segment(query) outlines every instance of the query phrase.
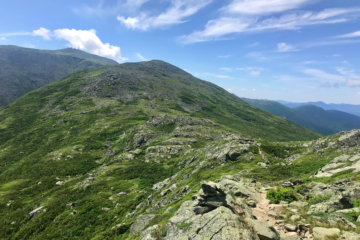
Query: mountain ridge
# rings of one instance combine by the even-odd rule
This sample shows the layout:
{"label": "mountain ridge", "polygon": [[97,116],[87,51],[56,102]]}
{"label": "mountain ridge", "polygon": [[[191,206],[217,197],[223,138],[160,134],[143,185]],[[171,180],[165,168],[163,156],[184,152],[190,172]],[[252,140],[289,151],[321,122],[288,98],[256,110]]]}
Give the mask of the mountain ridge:
{"label": "mountain ridge", "polygon": [[325,110],[317,106],[311,105],[302,105],[297,107],[291,108],[284,105],[276,101],[261,100],[242,98],[245,101],[252,105],[260,108],[287,119],[301,126],[322,134],[327,135],[331,135],[337,133],[341,131],[347,131],[360,128],[360,118],[354,115],[349,114],[344,112],[332,110]]}
{"label": "mountain ridge", "polygon": [[50,50],[43,50],[26,48],[10,45],[0,45],[0,70],[1,74],[0,79],[0,107],[6,106],[13,101],[28,92],[60,79],[70,74],[86,68],[94,67],[104,65],[109,65],[118,64],[115,61],[74,49]]}

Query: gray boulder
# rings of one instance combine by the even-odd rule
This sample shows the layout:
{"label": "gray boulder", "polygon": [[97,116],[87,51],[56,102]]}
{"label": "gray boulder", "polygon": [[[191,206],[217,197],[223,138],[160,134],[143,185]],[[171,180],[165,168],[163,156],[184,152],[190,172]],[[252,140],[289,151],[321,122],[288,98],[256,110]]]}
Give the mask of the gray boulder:
{"label": "gray boulder", "polygon": [[130,237],[139,233],[144,230],[147,225],[157,216],[152,214],[147,214],[145,215],[140,215],[131,226],[130,229]]}
{"label": "gray boulder", "polygon": [[266,220],[262,219],[256,220],[250,219],[246,219],[246,220],[250,226],[251,225],[254,229],[260,240],[279,240],[280,238],[277,233],[273,226],[270,225]]}
{"label": "gray boulder", "polygon": [[352,232],[342,231],[342,235],[340,236],[339,240],[359,240],[360,238],[360,234],[354,233]]}
{"label": "gray boulder", "polygon": [[[235,214],[228,208],[221,206],[210,212],[196,215],[192,209],[193,202],[185,202],[178,211],[173,218],[170,219],[166,226],[168,230],[164,240],[174,240],[191,239],[195,240],[208,239],[218,240],[227,239],[256,240],[257,238],[256,234],[249,229],[241,218]],[[181,223],[184,227],[181,230],[179,227]]]}
{"label": "gray boulder", "polygon": [[328,218],[328,221],[331,226],[334,226],[338,224],[341,224],[347,227],[354,228],[355,230],[356,226],[356,225],[344,218],[341,214],[337,213],[333,213],[335,214],[331,214]]}

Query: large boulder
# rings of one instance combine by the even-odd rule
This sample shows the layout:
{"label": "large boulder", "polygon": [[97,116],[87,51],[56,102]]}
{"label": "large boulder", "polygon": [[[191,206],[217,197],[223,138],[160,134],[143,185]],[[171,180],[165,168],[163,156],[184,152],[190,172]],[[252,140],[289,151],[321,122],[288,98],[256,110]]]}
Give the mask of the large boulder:
{"label": "large boulder", "polygon": [[340,135],[339,141],[342,146],[351,147],[360,145],[360,130],[353,130],[349,132],[345,132],[341,137]]}
{"label": "large boulder", "polygon": [[342,234],[340,238],[338,239],[341,240],[359,240],[360,238],[360,234],[354,233],[352,232],[342,231]]}
{"label": "large boulder", "polygon": [[328,217],[328,221],[331,226],[336,226],[334,225],[340,224],[346,227],[349,227],[355,229],[356,227],[356,225],[343,217],[340,213],[335,213],[333,214],[332,214]]}
{"label": "large boulder", "polygon": [[137,234],[144,230],[149,223],[156,217],[156,215],[150,214],[146,214],[144,215],[140,215],[131,226],[130,229],[130,236],[136,235]]}
{"label": "large boulder", "polygon": [[313,235],[315,239],[322,240],[327,240],[327,238],[332,237],[340,236],[340,230],[336,228],[326,228],[317,227],[313,228]]}
{"label": "large boulder", "polygon": [[191,239],[195,240],[206,239],[220,240],[225,239],[257,240],[258,239],[256,234],[247,227],[242,218],[235,214],[228,208],[221,206],[210,212],[196,215],[192,209],[193,202],[185,202],[181,207],[174,217],[170,219],[166,226],[168,230],[164,240],[174,240]]}

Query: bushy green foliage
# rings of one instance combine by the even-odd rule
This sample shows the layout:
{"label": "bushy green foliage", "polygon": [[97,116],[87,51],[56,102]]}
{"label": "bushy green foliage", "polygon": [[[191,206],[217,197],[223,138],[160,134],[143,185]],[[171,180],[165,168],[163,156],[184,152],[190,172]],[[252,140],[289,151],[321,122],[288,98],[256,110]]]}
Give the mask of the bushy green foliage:
{"label": "bushy green foliage", "polygon": [[305,185],[297,185],[294,187],[294,191],[299,194],[304,195],[305,195],[306,191],[307,190]]}
{"label": "bushy green foliage", "polygon": [[331,194],[325,195],[315,194],[317,195],[309,195],[308,198],[308,202],[311,204],[315,204],[323,202],[329,200],[332,196]]}
{"label": "bushy green foliage", "polygon": [[360,207],[360,199],[353,201],[354,208],[355,207]]}
{"label": "bushy green foliage", "polygon": [[289,188],[281,188],[277,190],[276,189],[272,189],[268,190],[266,195],[266,199],[270,200],[271,202],[277,204],[281,202],[279,201],[285,201],[289,203],[295,201],[299,200],[298,199],[294,190]]}

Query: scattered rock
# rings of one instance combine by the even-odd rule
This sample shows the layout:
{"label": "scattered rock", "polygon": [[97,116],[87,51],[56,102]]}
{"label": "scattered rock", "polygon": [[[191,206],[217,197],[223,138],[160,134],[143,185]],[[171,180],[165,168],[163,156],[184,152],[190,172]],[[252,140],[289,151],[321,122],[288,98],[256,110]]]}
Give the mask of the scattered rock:
{"label": "scattered rock", "polygon": [[35,218],[40,214],[44,212],[46,212],[46,208],[45,210],[43,206],[42,206],[40,207],[39,207],[35,209],[29,213],[28,220],[31,220]]}
{"label": "scattered rock", "polygon": [[130,237],[139,233],[144,230],[147,225],[157,216],[152,214],[148,214],[146,215],[140,215],[131,226],[130,229]]}
{"label": "scattered rock", "polygon": [[247,221],[254,229],[256,233],[261,240],[278,240],[280,239],[276,231],[273,226],[270,225],[267,221],[263,219],[255,220],[247,219]]}
{"label": "scattered rock", "polygon": [[75,202],[67,204],[66,203],[66,207],[70,209],[71,209],[77,206],[77,203]]}
{"label": "scattered rock", "polygon": [[158,229],[159,231],[159,227],[158,225],[154,225],[150,227],[143,231],[140,236],[140,240],[156,240],[156,238],[152,237],[153,232],[157,231]]}
{"label": "scattered rock", "polygon": [[255,208],[256,206],[256,202],[252,200],[251,200],[247,202],[247,205],[250,207]]}
{"label": "scattered rock", "polygon": [[297,228],[297,226],[289,224],[285,224],[287,225],[284,225],[284,229],[285,229],[290,232],[296,232]]}
{"label": "scattered rock", "polygon": [[125,192],[119,192],[118,194],[117,192],[117,197],[126,196],[129,194]]}
{"label": "scattered rock", "polygon": [[290,218],[291,220],[295,222],[300,220],[302,218],[298,215],[292,215]]}

